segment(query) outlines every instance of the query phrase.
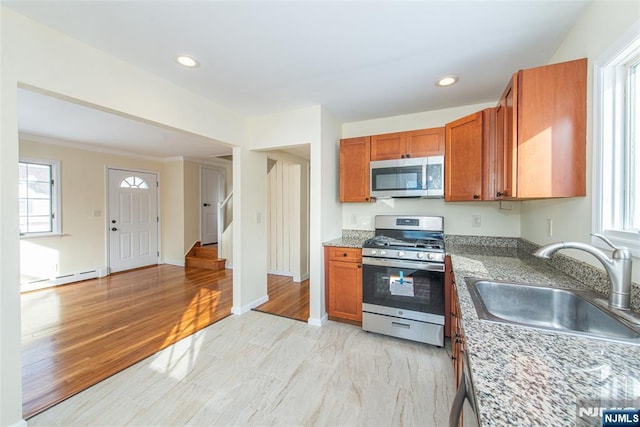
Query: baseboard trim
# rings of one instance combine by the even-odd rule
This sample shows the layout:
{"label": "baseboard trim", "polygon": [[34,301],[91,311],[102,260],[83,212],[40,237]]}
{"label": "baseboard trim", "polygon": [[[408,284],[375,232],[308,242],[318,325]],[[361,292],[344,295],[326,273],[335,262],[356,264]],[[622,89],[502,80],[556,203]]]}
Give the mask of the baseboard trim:
{"label": "baseboard trim", "polygon": [[328,320],[328,314],[325,312],[321,318],[312,318],[310,317],[307,322],[309,325],[314,326],[320,327],[324,325]]}
{"label": "baseboard trim", "polygon": [[180,267],[185,267],[185,263],[184,259],[182,260],[175,260],[165,259],[164,258],[163,263]]}
{"label": "baseboard trim", "polygon": [[267,302],[268,302],[269,298],[268,295],[266,295],[244,306],[240,307],[235,307],[237,306],[232,307],[231,312],[236,315],[242,315],[250,311],[254,308]]}
{"label": "baseboard trim", "polygon": [[309,274],[306,274],[299,277],[293,277],[293,281],[295,282],[299,282],[300,283],[304,281],[309,279]]}
{"label": "baseboard trim", "polygon": [[309,279],[309,274],[306,274],[301,276],[297,276],[289,272],[273,270],[270,270],[266,272],[269,274],[283,276],[292,278],[293,282],[298,282],[298,283],[306,280]]}
{"label": "baseboard trim", "polygon": [[23,419],[20,420],[14,423],[9,425],[9,427],[27,427],[28,425],[28,423]]}

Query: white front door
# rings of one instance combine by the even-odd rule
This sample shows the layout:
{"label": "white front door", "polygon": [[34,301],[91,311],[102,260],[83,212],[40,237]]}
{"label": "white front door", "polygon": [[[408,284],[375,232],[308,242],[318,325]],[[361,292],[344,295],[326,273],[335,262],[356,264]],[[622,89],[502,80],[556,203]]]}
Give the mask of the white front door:
{"label": "white front door", "polygon": [[108,190],[109,250],[109,264],[110,272],[114,272],[158,264],[158,218],[157,175],[153,173],[146,173],[115,169],[108,169]]}
{"label": "white front door", "polygon": [[204,246],[206,244],[217,243],[218,237],[218,204],[224,196],[224,173],[219,170],[203,167],[201,170],[201,242]]}

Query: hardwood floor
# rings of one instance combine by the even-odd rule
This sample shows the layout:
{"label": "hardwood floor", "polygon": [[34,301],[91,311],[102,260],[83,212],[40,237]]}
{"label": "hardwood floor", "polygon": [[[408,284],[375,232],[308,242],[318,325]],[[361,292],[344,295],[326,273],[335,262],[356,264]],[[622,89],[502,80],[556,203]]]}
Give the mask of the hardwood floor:
{"label": "hardwood floor", "polygon": [[215,271],[166,265],[160,265],[69,285],[21,294],[22,315],[23,417],[28,418],[126,368],[189,335],[229,315],[232,304],[232,270]]}
{"label": "hardwood floor", "polygon": [[255,308],[254,310],[266,313],[273,314],[306,322],[309,317],[309,279],[300,283],[294,282],[290,276],[268,275],[268,276],[268,291],[269,301]]}

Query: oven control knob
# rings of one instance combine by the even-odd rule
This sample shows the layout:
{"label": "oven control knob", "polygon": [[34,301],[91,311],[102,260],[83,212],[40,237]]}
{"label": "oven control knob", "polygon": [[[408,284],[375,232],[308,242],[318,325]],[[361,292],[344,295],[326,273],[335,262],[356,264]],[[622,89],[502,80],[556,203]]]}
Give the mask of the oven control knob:
{"label": "oven control knob", "polygon": [[418,259],[422,259],[424,258],[424,254],[422,253],[417,253],[417,257]]}
{"label": "oven control knob", "polygon": [[435,254],[431,253],[430,252],[427,256],[427,257],[429,260],[433,260],[435,258]]}
{"label": "oven control knob", "polygon": [[371,255],[375,255],[377,254],[377,250],[376,249],[372,249],[370,252]]}
{"label": "oven control knob", "polygon": [[398,251],[397,254],[398,257],[403,257],[405,255],[404,252],[400,251]]}
{"label": "oven control knob", "polygon": [[380,253],[381,257],[382,256],[386,255],[386,251],[385,250],[381,250]]}

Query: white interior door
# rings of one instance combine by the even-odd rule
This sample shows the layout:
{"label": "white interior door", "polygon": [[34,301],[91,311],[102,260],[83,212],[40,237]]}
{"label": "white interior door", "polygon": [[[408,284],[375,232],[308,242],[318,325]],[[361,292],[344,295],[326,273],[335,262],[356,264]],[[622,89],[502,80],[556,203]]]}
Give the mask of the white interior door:
{"label": "white interior door", "polygon": [[115,272],[144,266],[157,264],[158,258],[158,213],[157,174],[114,169],[108,169],[109,203],[109,267],[111,272]]}
{"label": "white interior door", "polygon": [[201,242],[204,246],[206,244],[217,243],[218,237],[218,204],[224,196],[224,173],[219,170],[203,167],[201,170]]}

